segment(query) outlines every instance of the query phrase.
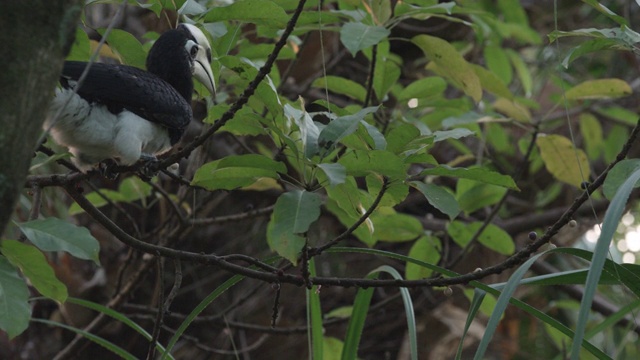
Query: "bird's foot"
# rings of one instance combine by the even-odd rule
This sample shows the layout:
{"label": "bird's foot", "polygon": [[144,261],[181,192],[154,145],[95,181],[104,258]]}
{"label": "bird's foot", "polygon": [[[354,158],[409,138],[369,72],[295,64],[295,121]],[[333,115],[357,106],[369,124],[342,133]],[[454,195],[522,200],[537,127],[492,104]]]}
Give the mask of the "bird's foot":
{"label": "bird's foot", "polygon": [[103,161],[98,164],[98,170],[101,175],[107,179],[112,180],[116,180],[119,175],[119,174],[116,170],[116,169],[118,165],[113,159],[108,159]]}
{"label": "bird's foot", "polygon": [[159,171],[157,169],[156,165],[159,161],[155,156],[146,154],[142,154],[140,158],[143,162],[142,166],[140,167],[138,172],[140,177],[144,180],[148,182],[152,178],[157,175]]}

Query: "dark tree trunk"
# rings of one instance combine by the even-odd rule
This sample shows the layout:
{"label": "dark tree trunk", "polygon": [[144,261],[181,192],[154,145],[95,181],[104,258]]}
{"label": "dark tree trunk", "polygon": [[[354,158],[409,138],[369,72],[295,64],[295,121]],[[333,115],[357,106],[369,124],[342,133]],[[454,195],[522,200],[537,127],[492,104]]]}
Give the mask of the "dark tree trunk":
{"label": "dark tree trunk", "polygon": [[10,0],[3,3],[0,15],[0,91],[0,234],[3,233],[24,183],[30,162],[41,128],[65,55],[71,46],[82,7],[80,0],[51,0],[47,1],[29,0]]}

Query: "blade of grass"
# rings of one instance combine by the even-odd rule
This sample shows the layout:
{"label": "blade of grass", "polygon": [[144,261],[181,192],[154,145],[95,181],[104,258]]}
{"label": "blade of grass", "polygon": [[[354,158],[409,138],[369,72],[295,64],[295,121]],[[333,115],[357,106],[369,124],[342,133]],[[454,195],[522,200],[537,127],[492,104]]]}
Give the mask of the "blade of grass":
{"label": "blade of grass", "polygon": [[586,329],[586,327],[597,285],[608,255],[611,241],[625,208],[627,200],[636,183],[640,180],[640,170],[635,170],[620,187],[613,198],[607,210],[603,221],[601,233],[596,244],[585,286],[584,295],[582,299],[577,321],[576,325],[576,329],[571,351],[571,360],[578,360],[580,353],[580,348]]}
{"label": "blade of grass", "polygon": [[[320,290],[319,290],[317,285],[313,285],[311,289],[306,289],[307,311],[307,321],[310,326],[308,328],[309,354],[312,355],[311,359],[324,359],[323,352],[323,347],[324,343],[323,336],[322,313],[319,295]],[[312,258],[309,262],[309,273],[312,277],[316,276],[316,272],[314,259]]]}
{"label": "blade of grass", "polygon": [[31,321],[37,322],[66,329],[83,336],[89,340],[101,346],[119,356],[120,358],[130,360],[137,360],[137,357],[133,355],[127,351],[118,346],[103,338],[81,329],[54,321],[44,319],[32,318]]}
{"label": "blade of grass", "polygon": [[[134,330],[148,340],[152,340],[152,336],[143,328],[135,322],[130,319],[123,314],[115,310],[94,302],[89,301],[82,299],[69,297],[66,301],[75,304],[100,312],[114,319],[119,321]],[[165,348],[161,344],[157,343],[155,345],[157,350],[161,352],[165,352]],[[173,359],[173,357],[169,354],[170,358]]]}
{"label": "blade of grass", "polygon": [[486,292],[480,289],[476,288],[474,290],[474,296],[471,303],[469,310],[462,337],[461,337],[456,355],[456,360],[460,360],[462,355],[463,347],[465,338],[469,328],[479,310],[484,299],[486,295]]}
{"label": "blade of grass", "polygon": [[161,358],[163,360],[169,355],[173,347],[184,332],[190,325],[197,316],[219,296],[227,290],[245,278],[243,277],[245,276],[235,275],[219,286],[199,303],[185,319],[181,324],[172,337],[169,342],[164,353]]}
{"label": "blade of grass", "polygon": [[[357,351],[367,314],[374,288],[368,289],[359,289],[354,302],[351,318],[348,327],[342,354],[342,359],[344,360],[357,358]],[[417,343],[417,333],[412,302],[408,289],[404,288],[400,288],[407,319],[407,324],[410,343],[410,349],[411,359],[418,360]],[[381,272],[386,272],[396,279],[402,279],[402,276],[394,268],[384,265],[375,269],[368,274],[366,278],[376,279]]]}
{"label": "blade of grass", "polygon": [[[413,263],[433,270],[447,276],[457,276],[458,274],[452,271],[406,256],[377,249],[337,247],[327,250],[331,253],[340,253],[347,252],[371,254]],[[559,321],[553,318],[533,307],[515,298],[511,298],[510,303],[528,313],[559,331],[568,337],[573,338],[574,332]],[[588,341],[584,340],[582,346],[593,355],[600,359],[610,359],[607,355]],[[496,296],[500,296],[501,292],[495,289],[490,286],[477,281],[473,281],[468,284],[473,286]],[[548,250],[546,253],[556,252],[573,254],[578,249],[557,248],[552,250]]]}

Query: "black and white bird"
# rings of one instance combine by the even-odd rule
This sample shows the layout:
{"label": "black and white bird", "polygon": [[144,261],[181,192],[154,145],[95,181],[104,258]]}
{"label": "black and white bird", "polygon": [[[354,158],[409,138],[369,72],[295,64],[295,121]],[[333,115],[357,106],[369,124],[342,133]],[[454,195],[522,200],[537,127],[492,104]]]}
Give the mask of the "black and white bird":
{"label": "black and white bird", "polygon": [[213,95],[216,89],[211,68],[211,47],[205,35],[194,25],[180,24],[177,29],[167,31],[160,36],[150,50],[146,62],[147,71],[130,66],[99,63],[93,63],[84,81],[75,89],[87,63],[83,62],[65,62],[60,81],[61,85],[57,90],[44,125],[58,144],[68,147],[74,157],[72,161],[81,171],[86,172],[104,160],[113,159],[122,165],[130,165],[141,159],[152,159],[168,150],[179,141],[192,118],[191,99],[194,88],[192,76],[199,80]]}

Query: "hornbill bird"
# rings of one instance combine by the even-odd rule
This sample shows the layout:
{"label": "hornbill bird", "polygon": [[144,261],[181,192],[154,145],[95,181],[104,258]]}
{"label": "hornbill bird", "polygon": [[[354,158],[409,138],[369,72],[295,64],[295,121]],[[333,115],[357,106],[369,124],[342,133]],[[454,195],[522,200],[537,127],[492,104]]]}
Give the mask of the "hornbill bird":
{"label": "hornbill bird", "polygon": [[203,32],[191,24],[180,24],[177,29],[168,30],[159,37],[150,49],[146,61],[147,71],[130,66],[99,63],[92,63],[83,82],[78,81],[88,63],[71,61],[65,62],[56,93],[49,110],[49,115],[44,125],[44,129],[50,129],[52,136],[57,143],[67,147],[74,156],[72,161],[81,171],[86,172],[102,161],[112,159],[123,165],[131,165],[141,159],[151,160],[168,150],[179,141],[192,118],[191,99],[194,87],[192,76],[199,80],[213,95],[216,89],[211,68],[211,47]]}

